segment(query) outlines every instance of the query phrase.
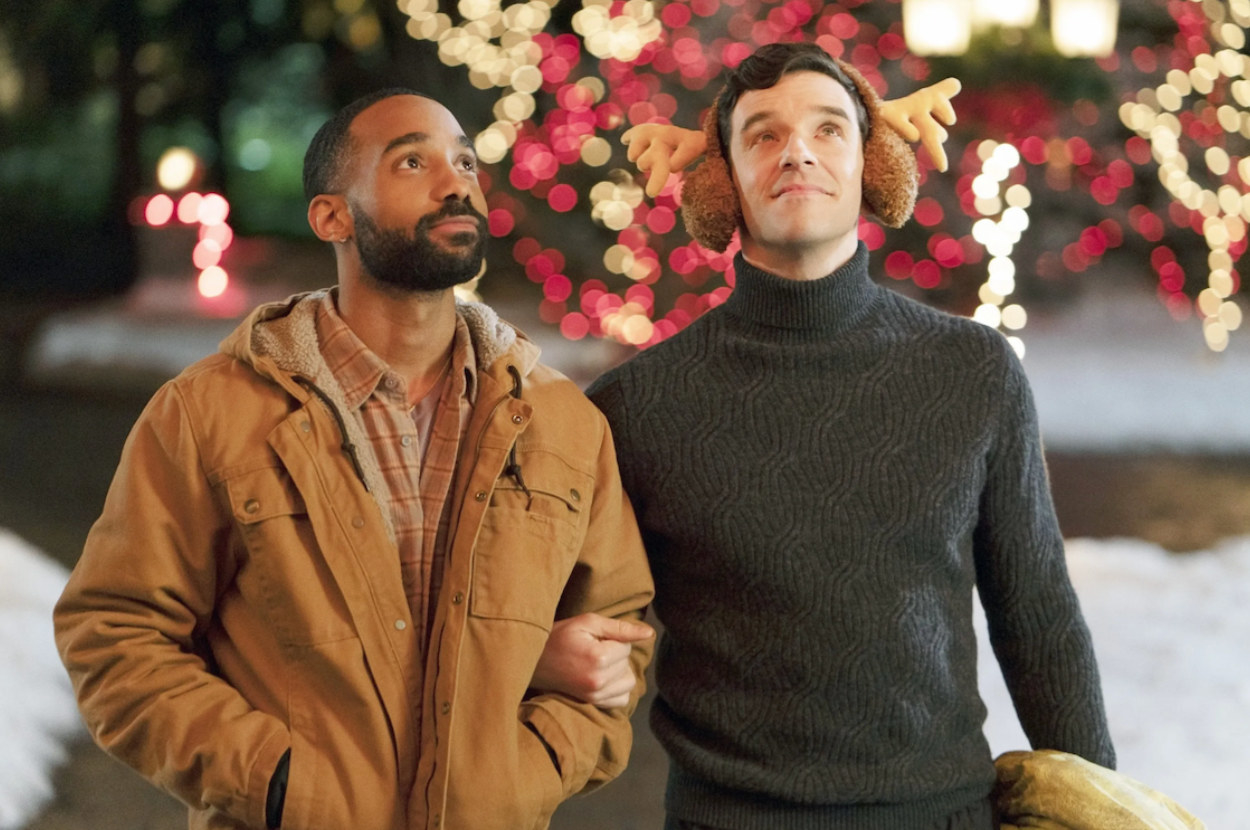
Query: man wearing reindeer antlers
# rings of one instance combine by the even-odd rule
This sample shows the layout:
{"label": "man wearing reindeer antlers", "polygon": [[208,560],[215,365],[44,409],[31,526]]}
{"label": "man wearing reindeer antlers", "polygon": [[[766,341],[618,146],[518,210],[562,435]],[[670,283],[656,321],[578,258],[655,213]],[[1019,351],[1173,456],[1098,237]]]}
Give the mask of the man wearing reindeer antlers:
{"label": "man wearing reindeer antlers", "polygon": [[705,123],[706,159],[684,184],[683,211],[689,232],[704,246],[723,252],[737,232],[736,287],[728,300],[673,337],[602,376],[588,392],[612,424],[624,485],[639,519],[656,583],[655,611],[665,630],[657,653],[657,690],[650,723],[672,760],[667,793],[668,830],[981,830],[995,826],[990,797],[996,771],[982,729],[986,711],[978,693],[973,615],[974,588],[986,610],[993,647],[1029,741],[1112,767],[1114,760],[1090,637],[1066,571],[1063,544],[1050,496],[1032,397],[1020,364],[1004,337],[980,324],[924,307],[874,283],[857,231],[861,209],[896,227],[910,216],[917,184],[915,156],[882,115],[877,94],[857,72],[810,43],[765,45],[732,71]]}

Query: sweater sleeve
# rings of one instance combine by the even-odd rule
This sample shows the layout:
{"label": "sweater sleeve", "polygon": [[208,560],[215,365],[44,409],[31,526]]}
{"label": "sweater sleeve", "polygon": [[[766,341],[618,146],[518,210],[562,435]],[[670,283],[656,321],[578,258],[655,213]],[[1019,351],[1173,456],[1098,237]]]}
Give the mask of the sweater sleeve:
{"label": "sweater sleeve", "polygon": [[1005,362],[996,434],[988,457],[978,525],[974,537],[978,590],[987,618],[991,642],[1024,731],[1034,749],[1055,749],[1075,754],[1106,767],[1114,768],[1115,756],[1107,724],[1093,644],[1067,571],[1063,540],[1051,498],[1033,398],[1020,363],[1004,343]]}

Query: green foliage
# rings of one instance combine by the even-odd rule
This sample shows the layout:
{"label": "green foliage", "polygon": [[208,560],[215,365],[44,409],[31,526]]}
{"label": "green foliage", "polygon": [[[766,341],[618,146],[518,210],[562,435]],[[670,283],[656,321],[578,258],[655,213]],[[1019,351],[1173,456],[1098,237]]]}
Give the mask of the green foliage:
{"label": "green foliage", "polygon": [[307,234],[306,207],[302,189],[302,164],[304,151],[317,128],[331,112],[317,94],[325,63],[323,51],[310,43],[288,45],[271,56],[244,62],[238,75],[234,94],[223,115],[225,147],[222,162],[234,206],[233,223],[243,233]]}
{"label": "green foliage", "polygon": [[43,114],[25,114],[9,122],[16,137],[0,155],[0,215],[7,223],[20,217],[25,222],[91,223],[99,220],[102,205],[106,202],[115,168],[115,95],[105,89],[94,93],[75,107],[59,108]]}
{"label": "green foliage", "polygon": [[[303,152],[312,133],[335,103],[328,71],[360,82],[386,48],[359,54],[340,41],[339,12],[322,0],[0,0],[0,217],[8,231],[0,241],[0,262],[41,272],[29,281],[44,286],[48,273],[78,273],[82,264],[74,259],[85,238],[101,234],[118,242],[94,249],[116,249],[119,257],[111,263],[101,254],[96,269],[122,272],[101,282],[124,288],[133,277],[134,233],[125,216],[131,200],[154,192],[156,162],[169,146],[189,146],[207,167],[200,188],[222,191],[233,204],[231,221],[238,233],[307,234],[300,176]],[[20,269],[6,268],[4,293],[23,277]],[[365,0],[364,7],[391,9],[392,4]],[[308,29],[313,17],[326,25]]]}

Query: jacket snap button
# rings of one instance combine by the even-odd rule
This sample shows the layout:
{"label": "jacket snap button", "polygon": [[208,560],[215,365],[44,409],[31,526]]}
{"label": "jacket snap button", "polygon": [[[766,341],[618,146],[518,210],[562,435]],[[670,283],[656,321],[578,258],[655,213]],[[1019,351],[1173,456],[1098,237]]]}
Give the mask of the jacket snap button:
{"label": "jacket snap button", "polygon": [[352,519],[351,523],[354,528],[359,529],[363,527],[365,523],[362,517],[357,516]]}
{"label": "jacket snap button", "polygon": [[524,422],[524,417],[518,414],[512,416],[512,422],[519,425]]}
{"label": "jacket snap button", "polygon": [[249,514],[254,514],[260,509],[260,505],[257,499],[248,499],[244,505],[244,510]]}
{"label": "jacket snap button", "polygon": [[301,430],[305,432],[309,432],[311,428],[311,425],[309,421],[305,420],[300,423]]}
{"label": "jacket snap button", "polygon": [[479,502],[483,501],[487,498],[487,494],[485,490],[480,490],[475,493],[475,500]]}
{"label": "jacket snap button", "polygon": [[451,708],[451,704],[448,702],[444,702],[441,706],[441,712],[444,714],[448,714]]}
{"label": "jacket snap button", "polygon": [[570,496],[571,500],[575,502],[580,501],[581,496],[579,491],[576,489],[570,489]]}
{"label": "jacket snap button", "polygon": [[397,630],[401,631],[405,630],[407,626],[406,623],[403,619],[398,619],[394,621],[394,626]]}
{"label": "jacket snap button", "polygon": [[459,605],[463,602],[464,598],[464,594],[461,592],[456,592],[453,596],[452,600],[453,604]]}

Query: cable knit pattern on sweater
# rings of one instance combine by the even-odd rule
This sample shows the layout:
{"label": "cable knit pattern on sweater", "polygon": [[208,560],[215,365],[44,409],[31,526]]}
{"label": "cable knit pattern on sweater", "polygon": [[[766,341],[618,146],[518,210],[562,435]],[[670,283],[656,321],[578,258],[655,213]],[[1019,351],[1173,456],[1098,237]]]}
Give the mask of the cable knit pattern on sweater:
{"label": "cable knit pattern on sweater", "polygon": [[828,278],[807,282],[785,281],[736,259],[737,285],[729,300],[678,334],[605,375],[588,392],[612,424],[624,481],[643,529],[657,586],[655,609],[666,630],[658,651],[653,728],[673,761],[667,804],[682,819],[733,829],[924,828],[988,793],[994,777],[977,686],[972,604],[979,587],[995,648],[1026,733],[1034,746],[1068,751],[1107,766],[1114,764],[1090,638],[1070,584],[1046,476],[1032,399],[1020,363],[1002,336],[979,324],[928,308],[873,283],[863,245],[851,261]]}

